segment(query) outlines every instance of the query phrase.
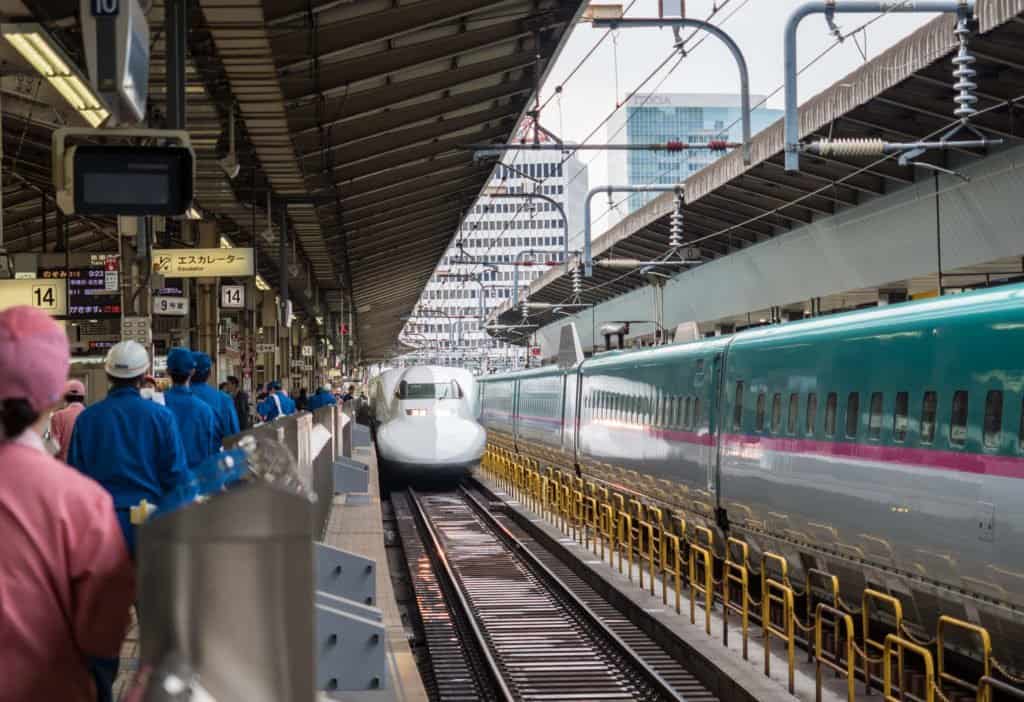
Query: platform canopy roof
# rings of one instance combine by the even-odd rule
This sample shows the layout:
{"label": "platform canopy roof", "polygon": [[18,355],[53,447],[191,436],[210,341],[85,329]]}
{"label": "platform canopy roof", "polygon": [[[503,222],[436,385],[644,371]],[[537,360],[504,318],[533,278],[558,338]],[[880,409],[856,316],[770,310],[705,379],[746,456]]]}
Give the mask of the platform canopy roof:
{"label": "platform canopy roof", "polygon": [[[309,319],[336,311],[343,300],[354,310],[356,340],[363,358],[385,357],[395,345],[404,315],[411,311],[466,212],[484,186],[494,166],[457,147],[466,142],[507,141],[526,112],[540,79],[548,72],[585,4],[584,0],[256,0],[181,0],[189,4],[187,124],[199,157],[197,202],[235,244],[257,246],[260,274],[277,287],[283,280],[276,262],[279,245],[274,203],[268,221],[267,198],[294,200],[287,210],[290,239],[295,242],[289,288],[299,313]],[[82,122],[5,42],[0,42],[0,59],[5,60],[3,146],[5,226],[9,251],[39,251],[64,245],[57,226],[66,227],[72,251],[112,250],[117,246],[114,222],[76,217],[59,223],[50,185],[49,138],[54,127]],[[0,0],[5,21],[39,21],[77,65],[85,67],[77,2],[65,0]],[[165,0],[153,0],[149,12],[152,52],[149,125],[162,126],[166,112]],[[236,140],[242,170],[229,180],[216,163],[227,151],[229,114],[236,114]]]}
{"label": "platform canopy roof", "polygon": [[[785,173],[783,166],[783,123],[780,119],[752,139],[753,165],[744,166],[740,152],[732,152],[685,180],[684,241],[698,249],[699,257],[705,263],[862,204],[883,195],[933,177],[933,170],[898,164],[895,157],[876,163],[876,158],[848,158],[801,155],[800,173]],[[954,125],[953,55],[955,51],[954,16],[946,15],[931,22],[800,106],[801,138],[807,142],[820,138],[866,138],[900,142],[939,138]],[[978,34],[970,39],[970,49],[977,59],[979,114],[971,123],[988,136],[1005,140],[1004,149],[1021,143],[1024,100],[1024,0],[977,0]],[[594,258],[613,257],[649,261],[667,254],[674,195],[661,195],[604,232],[595,232]],[[642,272],[595,268],[594,278],[585,279],[580,302],[598,304],[648,284]],[[527,293],[531,302],[562,303],[573,301],[573,284],[567,266],[559,266],[532,283]],[[520,309],[512,301],[496,312],[491,321],[501,326],[493,333],[523,345],[530,335],[500,329],[523,321]],[[917,160],[952,169],[964,161],[986,158],[985,151],[953,150],[929,153]],[[560,318],[555,311],[531,312],[528,323],[544,326]],[[604,195],[594,201],[595,213],[604,204]]]}

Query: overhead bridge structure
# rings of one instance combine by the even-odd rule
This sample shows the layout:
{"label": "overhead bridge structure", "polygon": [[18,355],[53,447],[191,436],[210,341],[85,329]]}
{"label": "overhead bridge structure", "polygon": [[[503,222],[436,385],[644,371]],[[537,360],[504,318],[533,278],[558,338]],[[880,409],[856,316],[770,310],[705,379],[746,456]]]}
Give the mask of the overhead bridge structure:
{"label": "overhead bridge structure", "polygon": [[[917,159],[918,165],[900,165],[895,158],[802,154],[799,173],[785,172],[783,120],[758,133],[752,141],[752,165],[744,166],[741,152],[731,153],[689,177],[684,184],[683,235],[686,258],[701,260],[685,272],[665,268],[664,325],[741,317],[750,311],[795,305],[833,296],[827,304],[851,306],[848,291],[870,289],[875,296],[886,283],[931,277],[932,288],[940,286],[935,271],[972,272],[981,280],[994,272],[1023,274],[1016,199],[1007,195],[1020,187],[1021,109],[1024,104],[1024,1],[978,0],[978,29],[969,41],[977,73],[978,114],[970,123],[984,134],[1005,143],[988,151],[955,149],[929,152]],[[942,15],[800,106],[800,139],[872,139],[898,143],[938,138],[959,122],[954,116],[955,15]],[[554,268],[532,284],[527,293],[530,302],[545,303],[530,310],[528,323],[542,328],[536,338],[548,356],[558,348],[559,320],[576,320],[585,344],[601,340],[594,332],[603,320],[650,319],[653,295],[642,272],[600,267],[602,257],[651,261],[667,255],[675,196],[665,193],[595,238],[592,249],[598,265],[577,296],[569,267]],[[501,328],[524,323],[520,304],[512,300],[492,318],[493,333],[525,345],[531,334],[510,335]],[[598,307],[571,315],[552,306],[572,301]],[[949,288],[964,278],[944,279]]]}

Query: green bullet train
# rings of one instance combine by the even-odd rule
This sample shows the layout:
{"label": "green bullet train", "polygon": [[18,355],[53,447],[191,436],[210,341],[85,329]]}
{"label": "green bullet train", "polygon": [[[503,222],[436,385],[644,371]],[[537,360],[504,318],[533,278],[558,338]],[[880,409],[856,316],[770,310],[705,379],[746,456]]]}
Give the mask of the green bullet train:
{"label": "green bullet train", "polygon": [[554,367],[481,378],[481,422],[490,430],[510,435],[519,444],[542,444],[564,454],[565,463],[582,469],[610,463],[686,486],[690,497],[687,519],[749,542],[754,564],[764,550],[786,555],[794,584],[811,568],[838,575],[845,600],[859,603],[862,590],[871,588],[900,598],[907,623],[923,636],[934,632],[941,613],[986,626],[1002,662],[1024,671],[1024,398],[1024,284],[882,307],[749,330],[734,335],[644,350],[605,352],[565,370]]}

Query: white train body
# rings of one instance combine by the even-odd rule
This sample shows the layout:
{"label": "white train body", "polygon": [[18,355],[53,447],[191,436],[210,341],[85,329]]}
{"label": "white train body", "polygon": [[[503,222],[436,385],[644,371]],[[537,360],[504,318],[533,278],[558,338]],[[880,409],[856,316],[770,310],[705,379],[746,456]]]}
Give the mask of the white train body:
{"label": "white train body", "polygon": [[432,366],[417,366],[386,371],[371,381],[369,395],[371,420],[380,464],[385,471],[410,477],[458,477],[466,474],[478,465],[486,444],[486,432],[476,420],[477,384],[471,373],[462,369]]}

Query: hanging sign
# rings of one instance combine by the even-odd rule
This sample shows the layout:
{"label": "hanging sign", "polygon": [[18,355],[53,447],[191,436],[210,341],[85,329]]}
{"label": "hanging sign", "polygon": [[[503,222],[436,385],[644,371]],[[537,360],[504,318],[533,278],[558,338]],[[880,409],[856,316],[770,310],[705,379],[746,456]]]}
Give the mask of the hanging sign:
{"label": "hanging sign", "polygon": [[245,286],[241,285],[221,285],[221,308],[226,309],[244,309],[245,305]]}
{"label": "hanging sign", "polygon": [[60,280],[31,279],[27,280],[14,279],[12,280],[0,280],[0,310],[23,305],[34,306],[53,316],[63,316],[67,314],[67,288],[66,281]]}
{"label": "hanging sign", "polygon": [[183,317],[188,315],[189,307],[189,299],[184,297],[153,296],[152,301],[152,310],[154,315]]}
{"label": "hanging sign", "polygon": [[274,344],[265,343],[261,344],[256,344],[256,353],[265,354],[271,354],[276,353],[278,347]]}
{"label": "hanging sign", "polygon": [[206,249],[156,249],[152,250],[153,272],[167,277],[178,278],[217,277],[248,277],[254,275],[254,252],[252,248],[227,248]]}

